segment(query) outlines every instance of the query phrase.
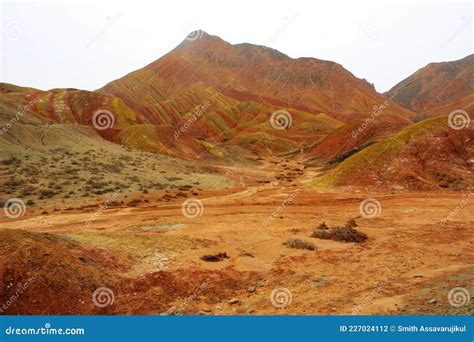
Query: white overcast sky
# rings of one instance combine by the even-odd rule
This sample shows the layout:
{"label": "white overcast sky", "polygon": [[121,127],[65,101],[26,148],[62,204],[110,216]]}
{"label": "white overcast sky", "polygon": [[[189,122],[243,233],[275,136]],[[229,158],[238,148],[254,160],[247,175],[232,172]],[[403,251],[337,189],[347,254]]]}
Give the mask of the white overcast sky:
{"label": "white overcast sky", "polygon": [[283,0],[229,0],[107,1],[32,1],[28,2],[2,1],[0,9],[2,33],[0,37],[1,58],[0,81],[44,89],[67,87],[94,90],[159,58],[179,44],[189,32],[200,28],[231,43],[247,42],[272,47],[292,57],[313,57],[338,62],[357,76],[375,84],[376,90],[383,92],[427,63],[460,59],[472,53],[473,39],[472,18],[473,14],[472,1],[463,2],[443,1],[433,2],[420,0],[406,1],[371,1],[355,0],[349,1]]}

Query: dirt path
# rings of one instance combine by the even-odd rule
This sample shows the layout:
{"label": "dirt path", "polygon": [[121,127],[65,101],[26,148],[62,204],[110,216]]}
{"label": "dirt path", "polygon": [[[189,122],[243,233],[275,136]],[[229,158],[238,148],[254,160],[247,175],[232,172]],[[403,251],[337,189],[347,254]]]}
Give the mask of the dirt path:
{"label": "dirt path", "polygon": [[[339,189],[323,192],[310,188],[310,181],[319,170],[306,170],[298,163],[270,160],[256,173],[246,173],[244,168],[234,172],[254,184],[215,190],[203,190],[197,198],[202,202],[201,214],[191,218],[183,215],[182,205],[185,198],[178,198],[166,203],[156,201],[157,193],[141,195],[145,202],[136,207],[115,207],[101,211],[89,227],[83,223],[99,209],[60,211],[45,215],[33,211],[18,221],[0,219],[0,228],[23,229],[34,232],[58,233],[88,248],[95,248],[113,255],[123,267],[122,271],[109,270],[111,279],[119,276],[141,284],[141,292],[125,287],[115,289],[119,294],[111,313],[155,314],[185,303],[185,312],[208,314],[348,314],[403,313],[415,306],[421,310],[448,312],[452,309],[446,299],[450,286],[472,286],[474,256],[472,204],[462,210],[444,228],[439,222],[457,207],[463,195],[455,193],[376,193],[358,189]],[[189,284],[188,293],[200,285],[195,274],[214,274],[214,278],[199,295],[188,301],[189,296],[177,293],[162,296],[159,305],[152,305],[149,296],[154,289],[163,288],[163,283],[148,283],[144,280],[165,271],[172,273],[182,283]],[[323,220],[329,225],[344,224],[349,218],[357,218],[358,228],[370,238],[361,244],[316,239],[309,236]],[[379,214],[372,218],[361,217],[360,204],[367,198],[375,198],[380,204]],[[289,238],[298,238],[315,244],[316,251],[287,248],[283,243]],[[204,262],[200,257],[225,252],[228,257],[219,262]],[[283,300],[281,307],[275,297]],[[435,303],[428,304],[435,297]]]}

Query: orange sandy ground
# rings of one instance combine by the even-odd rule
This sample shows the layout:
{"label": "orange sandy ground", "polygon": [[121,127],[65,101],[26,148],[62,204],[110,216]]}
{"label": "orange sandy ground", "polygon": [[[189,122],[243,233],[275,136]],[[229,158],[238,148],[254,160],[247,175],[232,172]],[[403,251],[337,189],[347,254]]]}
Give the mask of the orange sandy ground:
{"label": "orange sandy ground", "polygon": [[[474,252],[472,203],[466,204],[444,228],[439,222],[458,206],[465,195],[461,193],[376,192],[353,188],[318,190],[309,185],[317,173],[292,162],[272,162],[256,170],[234,169],[232,173],[237,187],[215,190],[204,190],[199,194],[204,210],[198,218],[187,218],[182,215],[181,205],[185,198],[176,198],[169,202],[159,201],[160,193],[141,194],[136,196],[150,201],[134,208],[122,206],[105,209],[89,227],[83,224],[99,207],[69,210],[62,209],[43,215],[41,209],[29,208],[26,215],[16,221],[3,217],[0,221],[1,234],[9,246],[3,245],[0,254],[0,272],[4,285],[0,293],[0,304],[8,300],[28,275],[36,279],[3,313],[38,314],[150,314],[171,313],[174,305],[183,314],[409,314],[465,314],[473,311],[472,302],[462,308],[454,308],[448,304],[447,296],[450,289],[457,286],[468,288],[473,295]],[[370,237],[365,243],[357,244],[310,238],[311,233],[324,220],[328,225],[343,224],[350,218],[356,218],[358,229]],[[95,288],[105,286],[114,291],[114,303],[104,308],[95,307],[91,298]],[[376,218],[360,218],[359,205],[365,198],[375,198],[380,202],[382,210]],[[315,251],[288,248],[281,243],[292,236],[316,244]],[[272,304],[271,295],[275,288],[286,288],[292,297],[280,308]],[[201,256],[225,251],[230,258],[219,262],[200,261]],[[16,234],[17,229],[53,235],[36,234],[28,238]],[[281,210],[276,209],[296,190],[295,199]],[[298,175],[283,178],[279,176],[289,169],[297,170]],[[275,211],[280,211],[266,227],[263,223]],[[61,241],[51,240],[51,235],[61,237]]]}

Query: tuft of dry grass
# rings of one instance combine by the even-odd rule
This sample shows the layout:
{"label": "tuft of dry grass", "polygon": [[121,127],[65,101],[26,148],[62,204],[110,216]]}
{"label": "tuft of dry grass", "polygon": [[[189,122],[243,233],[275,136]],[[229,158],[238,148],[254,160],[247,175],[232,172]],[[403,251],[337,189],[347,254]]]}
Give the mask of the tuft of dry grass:
{"label": "tuft of dry grass", "polygon": [[312,250],[316,250],[316,246],[313,243],[304,241],[300,239],[294,238],[289,238],[282,244],[290,248],[301,249]]}

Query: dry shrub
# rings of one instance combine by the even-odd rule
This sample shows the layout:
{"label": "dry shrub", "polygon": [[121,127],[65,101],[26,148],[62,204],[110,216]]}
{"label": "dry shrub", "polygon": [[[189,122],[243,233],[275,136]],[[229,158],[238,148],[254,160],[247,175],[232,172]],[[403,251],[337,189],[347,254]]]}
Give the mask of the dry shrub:
{"label": "dry shrub", "polygon": [[368,239],[368,236],[365,234],[353,228],[357,226],[357,224],[354,219],[350,219],[344,227],[338,226],[334,226],[330,231],[324,230],[317,230],[312,233],[311,237],[322,239],[328,239],[336,241],[353,242],[359,243],[363,242]]}
{"label": "dry shrub", "polygon": [[324,230],[317,230],[312,233],[311,237],[323,239],[331,239],[332,236],[330,231]]}
{"label": "dry shrub", "polygon": [[141,203],[141,199],[135,198],[128,202],[128,206],[132,206],[133,207],[137,206]]}
{"label": "dry shrub", "polygon": [[301,239],[294,238],[290,238],[284,242],[283,245],[285,245],[290,248],[300,249],[315,250],[316,250],[316,246],[313,243],[300,240]]}
{"label": "dry shrub", "polygon": [[323,220],[323,223],[319,225],[318,229],[323,230],[328,230],[329,228]]}
{"label": "dry shrub", "polygon": [[364,233],[363,233],[349,226],[347,226],[341,227],[337,226],[335,227],[334,227],[331,233],[332,235],[332,239],[336,241],[354,242],[359,243],[363,242],[369,237]]}
{"label": "dry shrub", "polygon": [[201,260],[209,262],[215,262],[222,261],[223,259],[227,259],[230,257],[228,256],[227,256],[226,252],[222,252],[224,253],[218,253],[214,255],[205,255],[200,258]]}

